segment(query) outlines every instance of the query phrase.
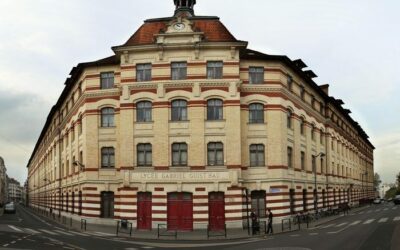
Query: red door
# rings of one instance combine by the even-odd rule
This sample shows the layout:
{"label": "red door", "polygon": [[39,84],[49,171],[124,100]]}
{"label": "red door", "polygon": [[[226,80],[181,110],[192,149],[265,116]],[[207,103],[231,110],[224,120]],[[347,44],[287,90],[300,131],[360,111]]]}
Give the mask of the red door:
{"label": "red door", "polygon": [[168,230],[193,231],[193,202],[191,193],[179,193],[168,193],[167,217]]}
{"label": "red door", "polygon": [[209,194],[209,226],[211,231],[213,231],[224,230],[225,224],[225,210],[224,197],[224,193],[222,192],[212,192],[210,193]]}
{"label": "red door", "polygon": [[137,196],[137,202],[138,200],[137,207],[137,229],[142,230],[151,230],[152,224],[152,194],[149,192],[139,192]]}

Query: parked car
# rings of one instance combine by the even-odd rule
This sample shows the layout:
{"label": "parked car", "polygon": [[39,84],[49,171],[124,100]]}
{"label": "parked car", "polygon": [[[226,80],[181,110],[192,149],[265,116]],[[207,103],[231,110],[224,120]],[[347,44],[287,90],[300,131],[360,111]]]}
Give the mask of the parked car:
{"label": "parked car", "polygon": [[4,213],[16,213],[16,207],[14,203],[7,203],[4,207]]}
{"label": "parked car", "polygon": [[400,195],[396,195],[394,199],[393,200],[394,204],[399,205],[400,205]]}
{"label": "parked car", "polygon": [[373,203],[376,204],[381,204],[382,202],[383,201],[379,198],[377,198],[373,200]]}

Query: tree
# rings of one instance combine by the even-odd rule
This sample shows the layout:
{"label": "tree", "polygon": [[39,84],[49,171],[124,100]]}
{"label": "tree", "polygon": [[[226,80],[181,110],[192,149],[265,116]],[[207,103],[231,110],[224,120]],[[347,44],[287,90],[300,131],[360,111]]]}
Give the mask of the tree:
{"label": "tree", "polygon": [[378,190],[379,188],[379,186],[382,182],[380,178],[380,175],[377,173],[375,173],[374,176],[374,186],[375,190]]}
{"label": "tree", "polygon": [[386,199],[390,198],[394,198],[394,197],[397,193],[397,188],[395,187],[391,187],[387,192],[386,190],[385,197]]}
{"label": "tree", "polygon": [[395,177],[397,177],[396,182],[397,180],[397,187],[400,192],[400,171],[397,176]]}

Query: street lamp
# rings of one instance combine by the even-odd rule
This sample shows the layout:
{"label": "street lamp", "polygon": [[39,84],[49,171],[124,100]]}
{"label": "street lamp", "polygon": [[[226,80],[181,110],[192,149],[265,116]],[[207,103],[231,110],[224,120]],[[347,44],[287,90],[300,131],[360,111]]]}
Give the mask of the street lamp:
{"label": "street lamp", "polygon": [[[313,164],[314,172],[314,207],[316,214],[317,212],[317,207],[318,209],[317,201],[318,203],[317,186],[317,169],[316,160],[319,156],[320,157],[322,158],[326,156],[326,154],[322,152],[321,151],[318,155],[314,156]],[[322,169],[322,166],[321,167]]]}

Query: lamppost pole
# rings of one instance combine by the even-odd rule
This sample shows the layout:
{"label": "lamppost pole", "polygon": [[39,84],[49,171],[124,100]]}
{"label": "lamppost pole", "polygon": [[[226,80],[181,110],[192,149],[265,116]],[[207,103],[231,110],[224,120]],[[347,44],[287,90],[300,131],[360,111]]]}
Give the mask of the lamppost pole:
{"label": "lamppost pole", "polygon": [[[324,156],[325,158],[325,153],[322,152],[320,153],[314,157],[313,167],[314,169],[314,205],[315,213],[317,213],[318,207],[318,199],[317,182],[317,168],[316,159],[319,157],[323,158]],[[322,166],[321,167],[322,169]]]}

